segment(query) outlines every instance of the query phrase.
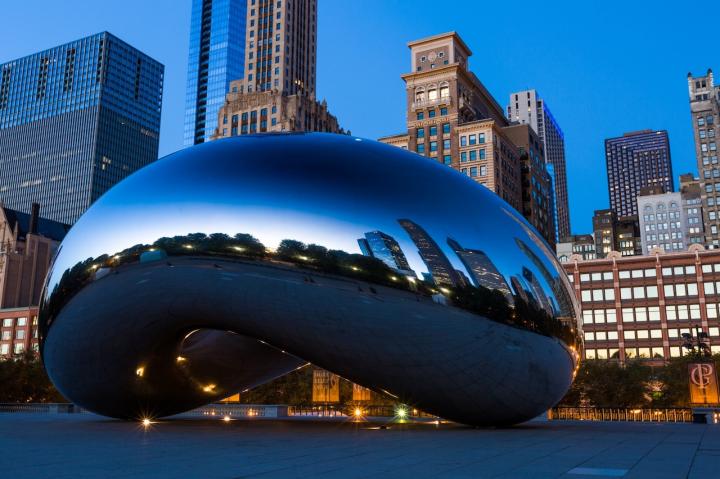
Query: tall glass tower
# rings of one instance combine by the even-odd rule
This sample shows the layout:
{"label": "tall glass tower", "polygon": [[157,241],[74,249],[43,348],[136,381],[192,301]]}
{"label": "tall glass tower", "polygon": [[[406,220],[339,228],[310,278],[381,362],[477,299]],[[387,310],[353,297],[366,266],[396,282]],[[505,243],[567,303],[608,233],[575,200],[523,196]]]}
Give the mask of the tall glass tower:
{"label": "tall glass tower", "polygon": [[192,6],[185,119],[184,132],[184,145],[189,146],[210,140],[218,123],[218,112],[225,100],[225,95],[229,92],[230,81],[242,79],[244,75],[247,0],[192,0]]}
{"label": "tall glass tower", "polygon": [[113,185],[131,173],[157,159],[164,73],[164,66],[106,31],[0,65],[0,199],[6,207],[29,214],[33,201],[42,204],[43,217],[71,225],[99,197]]}

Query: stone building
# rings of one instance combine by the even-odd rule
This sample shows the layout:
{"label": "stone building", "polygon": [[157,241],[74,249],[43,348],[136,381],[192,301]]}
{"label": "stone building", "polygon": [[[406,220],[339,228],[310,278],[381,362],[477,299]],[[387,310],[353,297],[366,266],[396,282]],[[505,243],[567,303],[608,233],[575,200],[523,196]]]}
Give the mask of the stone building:
{"label": "stone building", "polygon": [[244,78],[232,81],[224,103],[219,110],[214,139],[223,138],[239,135],[273,132],[311,131],[344,133],[337,120],[329,111],[325,101],[316,101],[317,0],[248,0],[246,25],[245,70]]}
{"label": "stone building", "polygon": [[718,162],[718,145],[717,131],[720,118],[720,86],[715,85],[712,70],[708,69],[706,75],[695,77],[688,73],[688,88],[690,107],[696,151],[697,166],[700,173],[700,182],[706,247],[715,249],[720,247],[720,166]]}
{"label": "stone building", "polygon": [[[539,187],[531,181],[525,185],[529,192],[523,193],[523,147],[528,141],[527,136],[517,145],[512,140],[523,135],[506,131],[509,125],[505,112],[482,83],[469,69],[470,49],[456,32],[449,32],[413,41],[408,44],[411,52],[411,72],[402,75],[406,88],[407,129],[405,133],[380,138],[381,142],[407,149],[453,168],[495,192],[516,209],[522,212],[524,199],[545,196],[540,207],[549,208],[551,204],[550,191]],[[549,234],[543,218],[553,213],[535,214],[536,208],[530,208],[529,220],[543,235],[551,245],[555,245],[555,231]],[[530,176],[542,176],[529,168]]]}

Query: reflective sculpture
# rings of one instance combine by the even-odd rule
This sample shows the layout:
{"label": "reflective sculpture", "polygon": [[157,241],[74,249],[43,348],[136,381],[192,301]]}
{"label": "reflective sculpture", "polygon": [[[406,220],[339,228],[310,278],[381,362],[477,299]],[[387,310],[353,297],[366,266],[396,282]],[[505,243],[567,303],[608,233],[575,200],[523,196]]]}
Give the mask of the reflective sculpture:
{"label": "reflective sculpture", "polygon": [[365,387],[387,393],[412,406],[447,419],[474,425],[507,425],[530,419],[557,403],[571,384],[580,346],[577,307],[567,279],[549,247],[515,210],[481,185],[438,162],[370,140],[325,134],[267,134],[216,141],[177,152],[135,173],[100,198],[73,227],[62,244],[47,281],[40,313],[41,353],[49,375],[64,396],[88,410],[118,418],[157,417],[183,412],[268,381],[310,362]]}

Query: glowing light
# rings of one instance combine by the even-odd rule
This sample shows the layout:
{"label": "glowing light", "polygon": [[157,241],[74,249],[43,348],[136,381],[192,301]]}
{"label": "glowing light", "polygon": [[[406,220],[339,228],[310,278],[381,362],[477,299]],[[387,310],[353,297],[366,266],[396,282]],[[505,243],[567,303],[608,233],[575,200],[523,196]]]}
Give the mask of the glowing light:
{"label": "glowing light", "polygon": [[186,244],[182,246],[187,249],[192,249],[193,247],[193,246],[189,244]]}
{"label": "glowing light", "polygon": [[440,289],[441,292],[446,294],[450,293],[450,290],[446,288],[442,287]]}
{"label": "glowing light", "polygon": [[416,282],[416,278],[408,276],[407,278],[409,282],[414,283]]}
{"label": "glowing light", "polygon": [[392,281],[396,281],[399,279],[395,276],[390,276],[390,278]]}
{"label": "glowing light", "polygon": [[233,246],[232,248],[237,251],[244,251],[245,249],[244,247],[238,246]]}
{"label": "glowing light", "polygon": [[141,377],[145,376],[144,375],[144,368],[143,366],[136,368],[136,376]]}
{"label": "glowing light", "polygon": [[142,425],[147,428],[148,427],[152,424],[152,422],[150,418],[143,418],[141,422]]}
{"label": "glowing light", "polygon": [[358,271],[361,269],[355,266],[351,266],[351,269],[354,271]]}
{"label": "glowing light", "polygon": [[182,356],[178,356],[176,359],[177,362],[179,363],[183,362],[187,360],[186,358]]}
{"label": "glowing light", "polygon": [[231,420],[231,419],[229,415],[225,415],[223,418],[223,421],[226,422],[230,422]]}
{"label": "glowing light", "polygon": [[214,384],[210,384],[204,387],[203,386],[203,391],[207,393],[211,393],[215,391],[216,385]]}
{"label": "glowing light", "polygon": [[637,414],[641,413],[641,410],[639,409],[636,409],[629,411],[633,414]]}
{"label": "glowing light", "polygon": [[401,406],[396,409],[396,416],[401,419],[403,419],[407,417],[407,410],[403,407]]}
{"label": "glowing light", "polygon": [[358,408],[355,408],[354,412],[354,416],[357,418],[361,417],[363,414],[363,413],[362,409]]}
{"label": "glowing light", "polygon": [[308,261],[310,258],[306,256],[301,255],[297,257],[299,258],[299,259],[304,261]]}

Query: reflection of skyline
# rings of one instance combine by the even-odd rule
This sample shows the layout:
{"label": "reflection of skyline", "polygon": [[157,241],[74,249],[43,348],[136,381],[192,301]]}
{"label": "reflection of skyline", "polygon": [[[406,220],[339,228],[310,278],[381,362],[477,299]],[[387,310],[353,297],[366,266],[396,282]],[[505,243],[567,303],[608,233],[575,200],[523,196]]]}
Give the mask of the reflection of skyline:
{"label": "reflection of skyline", "polygon": [[554,310],[549,299],[545,293],[536,276],[531,270],[524,266],[522,268],[522,276],[529,288],[532,298],[540,308],[546,311],[550,315],[554,315]]}
{"label": "reflection of skyline", "polygon": [[397,241],[391,236],[378,230],[364,233],[364,237],[357,240],[363,255],[376,258],[382,261],[390,267],[407,276],[416,277],[415,273],[411,268],[406,257]]}
{"label": "reflection of skyline", "polygon": [[487,254],[480,250],[468,249],[463,248],[455,239],[448,238],[447,242],[460,259],[469,274],[474,285],[500,291],[505,296],[508,301],[512,302],[512,295],[509,287],[505,279],[494,264]]}
{"label": "reflection of skyline", "polygon": [[409,219],[398,219],[398,223],[404,228],[418,249],[418,253],[425,264],[435,284],[439,286],[448,286],[452,287],[464,283],[457,272],[436,242],[432,238],[421,226]]}

